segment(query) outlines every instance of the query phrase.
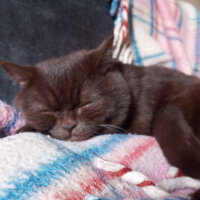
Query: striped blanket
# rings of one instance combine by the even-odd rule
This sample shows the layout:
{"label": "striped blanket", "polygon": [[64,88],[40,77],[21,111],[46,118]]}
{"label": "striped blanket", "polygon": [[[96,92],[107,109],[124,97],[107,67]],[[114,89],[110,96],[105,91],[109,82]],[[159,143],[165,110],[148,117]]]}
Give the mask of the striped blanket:
{"label": "striped blanket", "polygon": [[52,200],[59,199],[64,200],[95,199],[94,195],[102,198],[119,199],[145,199],[169,199],[169,195],[173,199],[182,199],[195,189],[200,188],[200,182],[191,178],[182,176],[180,172],[175,168],[171,167],[167,162],[154,138],[145,136],[127,135],[120,134],[99,136],[83,142],[66,142],[57,140],[35,133],[22,133],[22,134],[6,137],[1,140],[0,150],[1,154],[0,161],[0,200],[23,200],[27,199],[34,200]]}
{"label": "striped blanket", "polygon": [[[200,187],[200,181],[184,176],[177,168],[170,166],[163,155],[161,150],[153,137],[117,134],[100,136],[81,142],[65,142],[53,139],[38,133],[22,133],[14,136],[16,130],[20,128],[25,123],[23,117],[19,111],[12,107],[0,101],[0,135],[3,139],[0,140],[0,199],[3,200],[53,200],[57,199],[66,200],[76,200],[83,199],[87,200],[120,199],[164,199],[168,200],[179,199],[189,199],[189,194]],[[199,12],[193,7],[186,3],[178,3],[174,0],[113,0],[111,3],[111,8],[110,12],[114,19],[115,26],[114,31],[115,39],[114,44],[115,48],[114,52],[114,56],[126,63],[133,63],[146,66],[154,64],[161,64],[167,67],[172,67],[185,73],[199,75],[199,44],[200,40],[199,27]],[[13,136],[5,137],[9,135]]]}
{"label": "striped blanket", "polygon": [[187,3],[174,0],[113,0],[111,6],[110,14],[114,17],[115,26],[114,30],[115,40],[115,49],[114,56],[125,63],[129,63],[133,62],[137,65],[147,66],[152,65],[161,65],[179,70],[187,74],[194,74],[199,76],[200,54],[200,12],[194,7]]}

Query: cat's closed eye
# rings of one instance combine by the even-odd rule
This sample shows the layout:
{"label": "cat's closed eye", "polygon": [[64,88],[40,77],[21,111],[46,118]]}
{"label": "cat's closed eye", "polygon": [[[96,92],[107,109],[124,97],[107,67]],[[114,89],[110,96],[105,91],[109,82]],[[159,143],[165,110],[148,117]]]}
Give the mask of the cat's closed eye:
{"label": "cat's closed eye", "polygon": [[43,113],[48,113],[53,111],[50,110],[41,110],[38,112]]}
{"label": "cat's closed eye", "polygon": [[84,103],[79,105],[78,110],[77,108],[77,113],[78,115],[82,115],[83,113],[88,111],[88,110],[93,104],[93,102],[86,102]]}
{"label": "cat's closed eye", "polygon": [[93,102],[90,101],[86,101],[88,102],[84,102],[79,105],[78,108],[82,108],[91,104]]}
{"label": "cat's closed eye", "polygon": [[40,110],[39,113],[47,115],[51,115],[58,116],[61,110],[59,109],[53,109],[55,110],[51,109],[43,109],[45,110]]}

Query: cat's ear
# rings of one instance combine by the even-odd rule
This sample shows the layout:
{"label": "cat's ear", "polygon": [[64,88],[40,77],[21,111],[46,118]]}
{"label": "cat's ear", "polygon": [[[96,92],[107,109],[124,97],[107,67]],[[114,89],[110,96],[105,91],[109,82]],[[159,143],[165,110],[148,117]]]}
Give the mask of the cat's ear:
{"label": "cat's ear", "polygon": [[113,49],[113,37],[114,39],[113,33],[109,35],[109,37],[105,38],[107,39],[103,41],[98,48],[91,51],[91,55],[93,58],[95,62],[95,69],[98,70],[99,70],[104,73],[109,70],[112,65],[113,61],[112,55]]}
{"label": "cat's ear", "polygon": [[36,69],[34,67],[30,66],[21,66],[10,62],[5,60],[0,60],[0,64],[10,76],[22,86],[26,83],[31,79],[35,77],[36,71]]}

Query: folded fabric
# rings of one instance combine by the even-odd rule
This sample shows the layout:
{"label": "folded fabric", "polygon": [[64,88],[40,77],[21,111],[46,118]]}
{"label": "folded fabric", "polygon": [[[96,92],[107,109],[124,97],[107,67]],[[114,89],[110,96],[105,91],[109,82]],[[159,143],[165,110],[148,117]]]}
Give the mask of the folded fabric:
{"label": "folded fabric", "polygon": [[88,199],[90,195],[100,196],[101,198],[120,199],[139,199],[143,198],[150,199],[160,199],[168,196],[175,195],[186,197],[191,192],[200,187],[200,182],[191,178],[182,176],[177,169],[170,166],[163,155],[155,139],[151,137],[126,134],[102,135],[86,141],[78,142],[69,142],[61,141],[36,133],[22,133],[15,135],[6,137],[0,140],[0,150],[1,154],[0,161],[0,200],[23,200],[27,199],[36,200],[44,200],[67,199],[71,200]]}
{"label": "folded fabric", "polygon": [[6,136],[10,135],[15,134],[17,130],[21,128],[25,123],[23,116],[16,108],[5,103],[0,100],[0,138],[6,137]]}
{"label": "folded fabric", "polygon": [[115,36],[115,49],[114,56],[126,63],[134,62],[137,65],[142,65],[146,66],[153,65],[160,65],[176,69],[187,74],[194,74],[199,76],[200,56],[200,14],[198,10],[188,3],[174,0],[113,0],[111,7],[111,15],[114,16],[115,24],[114,34]]}

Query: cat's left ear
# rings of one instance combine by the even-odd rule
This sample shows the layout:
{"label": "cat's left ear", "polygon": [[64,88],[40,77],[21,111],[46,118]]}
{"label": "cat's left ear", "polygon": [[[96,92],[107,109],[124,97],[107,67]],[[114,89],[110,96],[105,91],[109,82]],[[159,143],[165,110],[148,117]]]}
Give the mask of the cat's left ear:
{"label": "cat's left ear", "polygon": [[91,51],[90,54],[94,60],[95,62],[95,67],[93,66],[95,69],[95,70],[99,70],[103,73],[107,72],[111,67],[113,62],[112,54],[113,52],[113,37],[114,39],[113,32],[110,36],[105,39],[98,48]]}
{"label": "cat's left ear", "polygon": [[19,86],[23,86],[32,79],[34,79],[36,74],[36,70],[35,67],[29,66],[23,66],[15,64],[5,60],[0,60],[0,64],[9,75],[16,81],[21,85]]}

